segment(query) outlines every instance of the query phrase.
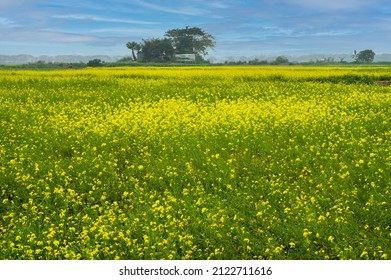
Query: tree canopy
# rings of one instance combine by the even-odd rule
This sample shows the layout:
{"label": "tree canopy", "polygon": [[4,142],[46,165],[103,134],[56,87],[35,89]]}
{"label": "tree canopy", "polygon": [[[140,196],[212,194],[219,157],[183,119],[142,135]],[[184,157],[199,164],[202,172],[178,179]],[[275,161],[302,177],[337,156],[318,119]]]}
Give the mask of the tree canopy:
{"label": "tree canopy", "polygon": [[214,37],[198,27],[190,27],[186,26],[185,28],[168,30],[165,34],[163,39],[156,38],[148,39],[142,39],[142,43],[131,41],[126,44],[127,48],[131,49],[133,60],[140,60],[148,62],[166,61],[170,61],[174,60],[176,54],[194,54],[199,60],[203,60],[203,56],[208,55],[208,49],[215,47],[215,41]]}
{"label": "tree canopy", "polygon": [[127,48],[131,49],[132,51],[132,56],[134,61],[138,60],[137,59],[137,57],[135,53],[136,51],[137,53],[141,50],[142,46],[142,45],[136,42],[132,41],[133,42],[129,42],[126,44]]}
{"label": "tree canopy", "polygon": [[368,50],[364,50],[357,53],[357,51],[354,51],[354,56],[355,62],[360,63],[369,63],[373,62],[375,55],[374,51],[367,49]]}
{"label": "tree canopy", "polygon": [[172,29],[166,32],[165,36],[171,40],[176,54],[185,54],[208,55],[207,49],[215,47],[215,40],[213,36],[207,33],[201,29],[197,27],[189,27],[187,26],[183,29]]}
{"label": "tree canopy", "polygon": [[168,61],[172,59],[174,54],[174,49],[170,40],[165,38],[166,39],[160,39],[155,38],[151,39],[143,40],[141,52],[142,58],[142,60],[147,62],[164,61]]}

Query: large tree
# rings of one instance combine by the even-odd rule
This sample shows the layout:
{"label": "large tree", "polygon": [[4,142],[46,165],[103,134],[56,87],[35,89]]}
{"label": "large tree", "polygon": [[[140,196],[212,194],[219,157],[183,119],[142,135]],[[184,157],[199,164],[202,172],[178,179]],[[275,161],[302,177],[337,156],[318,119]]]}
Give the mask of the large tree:
{"label": "large tree", "polygon": [[180,29],[173,29],[166,32],[165,35],[168,39],[170,39],[175,50],[175,54],[187,54],[206,55],[208,54],[207,49],[215,47],[215,38],[211,35],[207,33],[203,30],[197,27],[190,27],[186,26],[186,28]]}
{"label": "large tree", "polygon": [[142,60],[145,61],[149,62],[166,61],[170,61],[172,58],[174,54],[174,49],[170,40],[166,38],[164,39],[160,39],[152,38],[154,39],[143,40],[142,49],[141,48],[142,56]]}
{"label": "large tree", "polygon": [[367,49],[368,50],[364,50],[357,53],[358,52],[354,51],[354,56],[355,62],[362,63],[369,63],[373,62],[375,55],[374,51]]}

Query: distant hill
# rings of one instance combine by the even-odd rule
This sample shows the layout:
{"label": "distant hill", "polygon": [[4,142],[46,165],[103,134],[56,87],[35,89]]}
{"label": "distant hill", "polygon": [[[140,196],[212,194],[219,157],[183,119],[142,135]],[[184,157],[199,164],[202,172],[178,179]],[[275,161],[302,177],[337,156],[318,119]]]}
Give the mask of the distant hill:
{"label": "distant hill", "polygon": [[380,55],[375,55],[375,61],[378,62],[390,62],[391,60],[391,54],[378,54]]}
{"label": "distant hill", "polygon": [[35,56],[24,54],[19,55],[0,55],[0,64],[20,64],[33,63],[39,61],[43,61],[47,63],[51,62],[54,63],[77,63],[81,62],[86,63],[94,59],[99,59],[105,62],[113,62],[119,60],[124,56],[118,56],[96,55],[92,56],[72,55],[64,55],[48,56],[44,55],[40,56]]}

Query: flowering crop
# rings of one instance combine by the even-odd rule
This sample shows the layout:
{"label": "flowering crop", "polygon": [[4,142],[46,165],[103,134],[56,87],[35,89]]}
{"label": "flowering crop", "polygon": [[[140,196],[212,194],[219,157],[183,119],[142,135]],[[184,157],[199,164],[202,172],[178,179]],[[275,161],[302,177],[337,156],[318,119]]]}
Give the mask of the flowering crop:
{"label": "flowering crop", "polygon": [[0,259],[391,259],[390,117],[391,89],[371,83],[389,76],[389,67],[173,67],[167,68],[142,67],[49,71],[0,71]]}

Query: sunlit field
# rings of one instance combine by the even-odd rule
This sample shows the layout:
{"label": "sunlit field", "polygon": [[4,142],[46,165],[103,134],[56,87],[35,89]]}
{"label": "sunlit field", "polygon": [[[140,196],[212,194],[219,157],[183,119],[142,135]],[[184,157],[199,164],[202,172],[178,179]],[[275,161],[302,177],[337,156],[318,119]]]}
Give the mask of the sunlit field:
{"label": "sunlit field", "polygon": [[391,67],[134,67],[44,71],[0,70],[0,259],[300,259],[391,259],[391,189],[390,182],[391,86],[376,85],[373,81],[391,79]]}

